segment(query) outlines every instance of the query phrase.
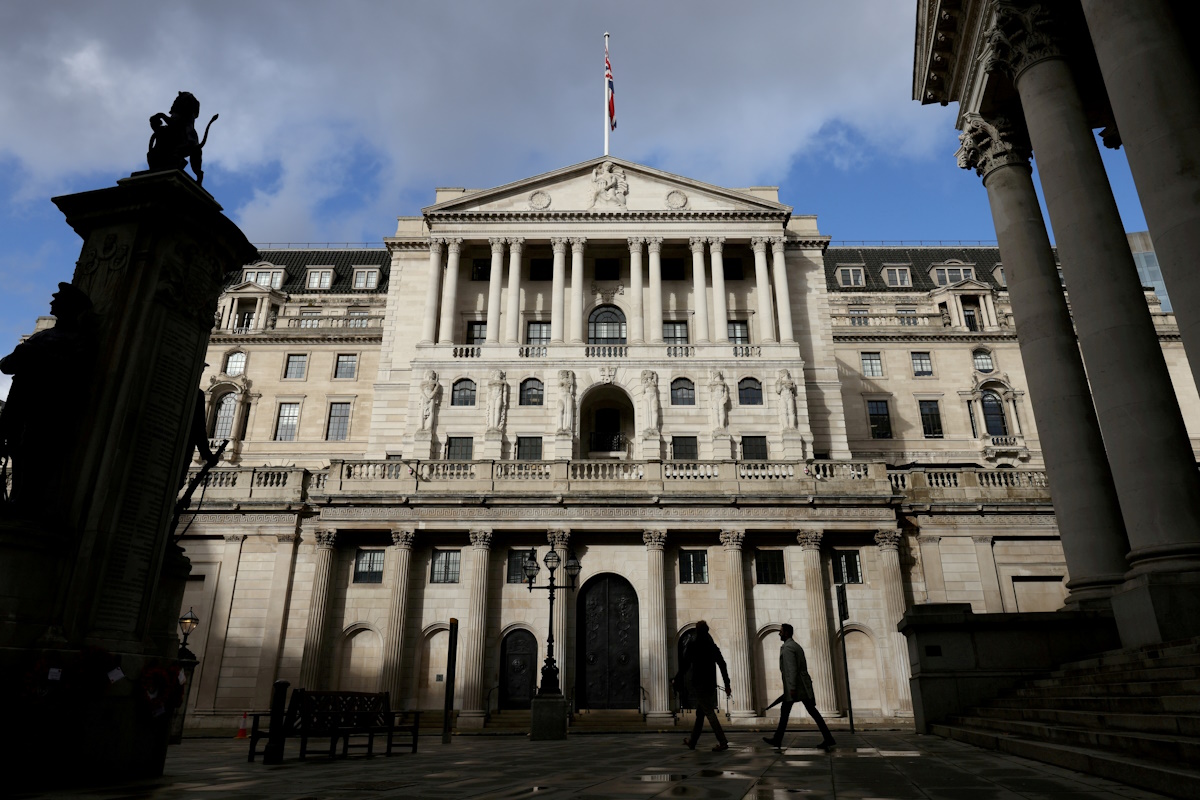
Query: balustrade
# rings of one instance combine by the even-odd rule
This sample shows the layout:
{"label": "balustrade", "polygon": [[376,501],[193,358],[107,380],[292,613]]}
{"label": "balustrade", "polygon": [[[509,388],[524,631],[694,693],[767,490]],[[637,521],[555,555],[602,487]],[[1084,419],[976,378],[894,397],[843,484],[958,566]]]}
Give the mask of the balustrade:
{"label": "balustrade", "polygon": [[205,478],[204,483],[204,487],[217,488],[235,488],[238,483],[238,478],[241,471],[235,468],[223,469],[217,468],[211,470]]}
{"label": "balustrade", "polygon": [[733,357],[738,358],[757,357],[761,356],[761,347],[756,345],[735,345],[733,348]]}
{"label": "balustrade", "polygon": [[628,347],[624,345],[587,345],[585,348],[585,357],[590,358],[627,358]]}
{"label": "balustrade", "polygon": [[696,348],[691,345],[669,345],[666,349],[666,354],[668,358],[690,358],[695,356]]}
{"label": "balustrade", "polygon": [[544,345],[523,345],[518,348],[518,353],[519,357],[528,358],[543,358],[547,356],[548,347]]}
{"label": "balustrade", "polygon": [[896,327],[929,326],[933,324],[932,320],[936,319],[939,326],[941,325],[941,316],[911,314],[891,315],[841,314],[832,314],[832,323],[833,327],[861,327],[865,326],[878,327]]}
{"label": "balustrade", "polygon": [[744,461],[738,463],[738,478],[745,480],[767,480],[794,479],[797,465],[791,462]]}
{"label": "balustrade", "polygon": [[834,479],[849,480],[864,480],[869,477],[869,464],[865,462],[831,462],[814,462],[806,467],[806,472],[818,480],[830,480]]}
{"label": "balustrade", "polygon": [[663,463],[663,474],[664,480],[688,480],[719,479],[722,466],[721,462],[683,461],[669,461]]}
{"label": "balustrade", "polygon": [[412,467],[402,461],[351,461],[342,463],[342,479],[347,480],[395,480],[410,477],[413,473]]}
{"label": "balustrade", "polygon": [[452,349],[452,357],[457,359],[464,358],[479,358],[482,354],[482,346],[454,346]]}
{"label": "balustrade", "polygon": [[643,463],[611,460],[603,461],[570,461],[568,474],[570,480],[585,481],[601,481],[642,480],[645,476],[645,467]]}
{"label": "balustrade", "polygon": [[496,462],[495,467],[495,479],[534,481],[550,480],[553,476],[552,472],[553,462],[541,461],[512,461],[508,462]]}
{"label": "balustrade", "polygon": [[384,316],[351,316],[343,317],[323,316],[321,317],[290,317],[280,318],[277,323],[277,327],[283,327],[289,329],[310,329],[314,328],[331,329],[377,328],[383,325]]}
{"label": "balustrade", "polygon": [[[447,481],[474,480],[476,476],[477,462],[433,461],[421,463],[419,469],[420,478],[424,481],[432,481],[443,480]],[[485,462],[482,466],[486,466]]]}

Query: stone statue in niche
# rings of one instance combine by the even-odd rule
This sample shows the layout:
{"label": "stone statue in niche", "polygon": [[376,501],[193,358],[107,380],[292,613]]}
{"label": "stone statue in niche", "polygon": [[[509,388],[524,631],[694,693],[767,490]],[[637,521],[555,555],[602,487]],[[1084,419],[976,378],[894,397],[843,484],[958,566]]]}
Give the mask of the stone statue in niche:
{"label": "stone statue in niche", "polygon": [[643,370],[641,380],[646,401],[647,414],[645,432],[658,434],[661,424],[661,406],[658,391],[658,381],[656,372],[649,370]]}
{"label": "stone statue in niche", "polygon": [[629,190],[628,182],[625,173],[611,161],[604,161],[593,170],[592,177],[594,192],[592,207],[607,206],[626,207],[626,200]]}
{"label": "stone statue in niche", "polygon": [[496,369],[491,372],[488,388],[487,411],[488,431],[502,431],[506,422],[507,400],[507,393],[508,385],[503,371]]}
{"label": "stone statue in niche", "polygon": [[438,382],[437,373],[432,370],[427,370],[421,385],[421,419],[420,430],[425,431],[431,430],[433,418],[438,400]]}
{"label": "stone statue in niche", "polygon": [[[0,462],[12,475],[11,502],[31,509],[57,501],[66,466],[74,449],[81,391],[89,381],[97,326],[90,297],[71,284],[61,282],[50,303],[50,312],[57,320],[54,327],[33,334],[0,361],[0,371],[13,377],[7,403],[0,415]],[[0,480],[0,496],[8,481]]]}
{"label": "stone statue in niche", "polygon": [[189,92],[179,92],[171,107],[169,114],[157,113],[150,118],[150,125],[153,131],[149,144],[147,159],[149,171],[154,172],[166,170],[183,170],[189,160],[198,185],[202,185],[203,180],[202,159],[202,150],[205,145],[209,129],[218,116],[214,114],[206,126],[203,139],[198,137],[195,124],[200,112],[200,102]]}
{"label": "stone statue in niche", "polygon": [[574,432],[575,396],[574,374],[569,370],[559,370],[559,395],[557,409],[558,433],[570,435]]}
{"label": "stone statue in niche", "polygon": [[795,430],[798,426],[796,401],[797,395],[797,386],[788,369],[782,369],[778,372],[776,384],[776,391],[780,399],[780,423],[785,430]]}
{"label": "stone statue in niche", "polygon": [[713,425],[716,430],[723,430],[728,428],[728,406],[730,397],[728,387],[725,381],[723,374],[720,370],[711,370],[710,375],[710,397]]}

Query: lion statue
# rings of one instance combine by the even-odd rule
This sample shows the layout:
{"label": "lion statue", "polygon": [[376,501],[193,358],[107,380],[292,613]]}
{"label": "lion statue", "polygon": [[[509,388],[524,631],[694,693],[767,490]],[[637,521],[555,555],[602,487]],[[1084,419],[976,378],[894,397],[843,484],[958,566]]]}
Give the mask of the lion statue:
{"label": "lion statue", "polygon": [[150,125],[153,131],[149,144],[147,162],[150,171],[184,169],[189,160],[199,186],[203,181],[202,150],[207,140],[209,128],[219,115],[213,115],[205,129],[203,140],[197,136],[195,121],[199,117],[200,107],[199,101],[189,92],[180,91],[172,105],[169,114],[157,113],[150,118]]}

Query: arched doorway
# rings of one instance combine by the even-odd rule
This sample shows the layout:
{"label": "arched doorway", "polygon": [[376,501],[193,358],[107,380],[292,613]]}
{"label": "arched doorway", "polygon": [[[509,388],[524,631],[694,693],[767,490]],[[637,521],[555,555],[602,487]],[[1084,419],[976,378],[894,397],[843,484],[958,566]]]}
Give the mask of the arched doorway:
{"label": "arched doorway", "polygon": [[628,456],[635,429],[635,411],[631,399],[621,388],[611,385],[601,385],[591,389],[582,400],[580,410],[581,451],[588,459],[624,458]]}
{"label": "arched doorway", "polygon": [[501,645],[501,663],[499,681],[500,691],[499,704],[501,709],[529,709],[534,692],[537,672],[538,652],[536,639],[532,633],[523,629],[515,629],[504,636]]}
{"label": "arched doorway", "polygon": [[603,573],[592,578],[581,588],[577,603],[576,706],[581,709],[635,709],[639,707],[640,682],[639,645],[639,615],[637,595],[629,581],[617,574]]}
{"label": "arched doorway", "polygon": [[382,649],[378,634],[365,627],[358,627],[347,632],[343,640],[339,661],[338,677],[335,684],[340,691],[374,692],[379,691],[378,685],[382,669]]}

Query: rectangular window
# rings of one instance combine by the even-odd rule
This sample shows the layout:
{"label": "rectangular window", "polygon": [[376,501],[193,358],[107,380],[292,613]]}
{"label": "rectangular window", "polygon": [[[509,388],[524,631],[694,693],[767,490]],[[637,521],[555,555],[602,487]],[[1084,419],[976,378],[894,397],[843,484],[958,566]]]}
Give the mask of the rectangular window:
{"label": "rectangular window", "polygon": [[460,550],[435,550],[432,555],[430,583],[458,583],[460,574]]}
{"label": "rectangular window", "polygon": [[877,352],[863,352],[861,355],[862,374],[867,377],[883,377],[883,371],[881,353]]}
{"label": "rectangular window", "polygon": [[617,281],[620,277],[620,258],[596,258],[594,262],[594,278],[598,281]]}
{"label": "rectangular window", "polygon": [[680,584],[708,584],[707,559],[707,552],[703,550],[680,550]]}
{"label": "rectangular window", "polygon": [[532,321],[527,323],[527,344],[534,345],[544,345],[550,343],[551,335],[551,322],[536,322]]}
{"label": "rectangular window", "polygon": [[848,311],[851,326],[869,326],[870,322],[869,317],[869,309],[864,306],[849,306]]}
{"label": "rectangular window", "polygon": [[860,287],[864,285],[864,270],[860,267],[843,267],[838,269],[838,276],[839,284],[843,287]]}
{"label": "rectangular window", "polygon": [[383,582],[384,559],[385,551],[381,550],[367,550],[359,549],[356,554],[353,583],[372,583],[379,584]]}
{"label": "rectangular window", "polygon": [[756,580],[758,584],[785,584],[784,555],[783,550],[764,550],[760,549],[755,551]]}
{"label": "rectangular window", "polygon": [[735,280],[744,280],[744,269],[742,257],[727,257],[723,259],[724,277],[726,281]]}
{"label": "rectangular window", "polygon": [[542,460],[542,441],[541,437],[529,437],[517,436],[517,447],[516,460]]}
{"label": "rectangular window", "polygon": [[307,355],[303,354],[290,354],[286,356],[285,379],[303,379],[306,373]]}
{"label": "rectangular window", "polygon": [[748,322],[744,320],[729,320],[727,326],[728,338],[731,344],[750,344]]}
{"label": "rectangular window", "polygon": [[885,268],[884,273],[886,282],[889,287],[911,287],[911,282],[909,270],[907,267],[891,267]]}
{"label": "rectangular window", "polygon": [[916,308],[897,308],[896,313],[899,319],[900,326],[914,326],[918,325],[917,312]]}
{"label": "rectangular window", "polygon": [[336,402],[330,404],[329,416],[327,426],[326,441],[345,441],[348,437],[348,432],[350,416],[350,402]]}
{"label": "rectangular window", "polygon": [[859,584],[863,583],[858,550],[833,550],[832,560],[835,584]]}
{"label": "rectangular window", "polygon": [[663,339],[665,344],[670,345],[682,345],[688,343],[688,327],[686,321],[680,322],[671,321],[663,323]]}
{"label": "rectangular window", "polygon": [[529,281],[551,281],[553,277],[553,262],[551,258],[530,258]]}
{"label": "rectangular window", "polygon": [[481,345],[486,342],[487,330],[485,321],[470,321],[467,323],[465,344],[472,345]]}
{"label": "rectangular window", "polygon": [[354,275],[354,289],[373,289],[377,288],[378,282],[378,270],[355,270]]}
{"label": "rectangular window", "polygon": [[674,257],[670,258],[662,258],[660,263],[661,269],[661,277],[662,281],[682,281],[686,279],[686,260],[683,258]]}
{"label": "rectangular window", "polygon": [[954,284],[964,280],[969,280],[973,278],[973,268],[969,267],[945,267],[935,269],[935,282],[940,286],[944,286]]}
{"label": "rectangular window", "polygon": [[491,262],[489,258],[472,258],[472,264],[471,281],[486,281],[490,280]]}
{"label": "rectangular window", "polygon": [[467,461],[472,459],[473,455],[473,439],[470,437],[452,437],[447,437],[446,448],[446,459],[454,461]]}
{"label": "rectangular window", "polygon": [[995,279],[999,286],[1003,287],[1007,286],[1004,267],[997,267],[993,273]]}
{"label": "rectangular window", "polygon": [[307,285],[307,289],[329,289],[332,281],[332,269],[313,269],[308,272]]}
{"label": "rectangular window", "polygon": [[352,308],[347,310],[347,328],[364,328],[368,327],[368,309]]}
{"label": "rectangular window", "polygon": [[938,400],[919,400],[919,406],[923,430],[925,438],[943,438],[943,431]]}
{"label": "rectangular window", "polygon": [[767,439],[765,436],[743,436],[741,440],[742,444],[742,456],[743,460],[767,460],[768,456]]}
{"label": "rectangular window", "polygon": [[299,403],[280,403],[279,408],[274,440],[279,441],[295,441],[298,427]]}
{"label": "rectangular window", "polygon": [[698,442],[697,437],[677,436],[672,437],[672,460],[698,460]]}
{"label": "rectangular window", "polygon": [[357,354],[338,354],[336,358],[334,378],[341,379],[352,379],[356,377],[357,369]]}
{"label": "rectangular window", "polygon": [[529,561],[531,553],[531,549],[510,549],[508,552],[507,571],[507,583],[512,584],[519,584],[526,583],[526,577],[524,571],[525,564]]}
{"label": "rectangular window", "polygon": [[911,352],[911,358],[914,376],[918,377],[933,376],[933,371],[930,352]]}
{"label": "rectangular window", "polygon": [[971,331],[978,331],[977,310],[972,307],[964,306],[963,309],[964,321],[968,330]]}
{"label": "rectangular window", "polygon": [[871,400],[867,402],[871,435],[872,439],[892,439],[892,433],[889,408],[887,400]]}
{"label": "rectangular window", "polygon": [[321,311],[317,310],[309,309],[300,310],[300,318],[299,327],[304,328],[316,328],[320,326]]}

